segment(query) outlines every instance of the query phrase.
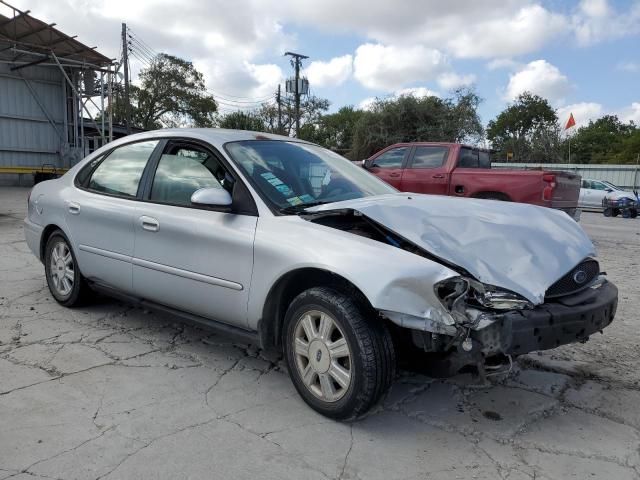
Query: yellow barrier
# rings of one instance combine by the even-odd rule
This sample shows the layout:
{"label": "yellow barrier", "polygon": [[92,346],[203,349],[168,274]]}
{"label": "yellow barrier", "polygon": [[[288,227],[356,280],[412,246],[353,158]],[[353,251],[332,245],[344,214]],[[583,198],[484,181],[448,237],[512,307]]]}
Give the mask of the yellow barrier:
{"label": "yellow barrier", "polygon": [[61,168],[47,167],[28,167],[0,167],[0,174],[24,174],[47,173],[56,173],[61,175],[65,173],[68,169]]}

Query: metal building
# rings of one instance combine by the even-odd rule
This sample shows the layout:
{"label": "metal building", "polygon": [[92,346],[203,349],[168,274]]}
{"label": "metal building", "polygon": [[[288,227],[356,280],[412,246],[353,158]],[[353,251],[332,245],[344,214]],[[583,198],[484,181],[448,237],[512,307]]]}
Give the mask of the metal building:
{"label": "metal building", "polygon": [[55,24],[48,24],[31,16],[28,11],[21,11],[0,0],[0,183],[17,183],[22,175],[39,171],[66,170],[92,151],[113,138],[113,128],[108,108],[114,71],[112,60],[68,35],[54,28]]}

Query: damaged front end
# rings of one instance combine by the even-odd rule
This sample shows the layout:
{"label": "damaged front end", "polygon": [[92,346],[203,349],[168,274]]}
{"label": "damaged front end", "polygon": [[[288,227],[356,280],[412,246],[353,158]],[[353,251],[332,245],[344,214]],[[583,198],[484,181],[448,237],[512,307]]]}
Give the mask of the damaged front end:
{"label": "damaged front end", "polygon": [[[483,373],[486,360],[553,348],[565,344],[584,341],[610,324],[615,315],[617,304],[617,288],[605,279],[592,255],[591,243],[583,232],[573,232],[572,256],[549,258],[549,252],[559,252],[558,244],[529,242],[527,249],[516,254],[548,256],[550,263],[528,261],[533,280],[528,285],[536,285],[536,290],[524,284],[525,273],[520,265],[510,267],[506,252],[501,258],[497,249],[467,249],[464,264],[458,250],[455,255],[445,248],[443,239],[451,239],[447,231],[427,224],[427,217],[415,222],[431,235],[406,234],[406,229],[392,229],[389,215],[373,210],[344,208],[340,209],[324,209],[304,215],[309,221],[372,239],[423,257],[446,267],[457,274],[431,283],[405,279],[397,284],[390,283],[383,294],[371,300],[382,316],[411,333],[412,343],[425,352],[434,353],[442,360],[440,367],[453,374],[466,365],[474,365]],[[428,308],[416,309],[406,298],[414,299],[417,294],[429,302]],[[509,272],[519,279],[517,285],[500,272]],[[491,284],[487,279],[513,286],[514,290]],[[484,225],[484,234],[488,236],[491,229]],[[544,217],[545,211],[533,212]],[[492,233],[490,239],[495,241],[498,237]],[[510,249],[515,255],[513,244]]]}
{"label": "damaged front end", "polygon": [[[533,351],[549,349],[574,342],[586,342],[595,332],[600,332],[612,322],[616,313],[618,293],[616,287],[605,279],[604,275],[598,274],[581,290],[549,298],[543,304],[535,305],[517,294],[467,278],[457,277],[440,282],[435,287],[436,294],[445,308],[450,314],[453,322],[445,327],[394,312],[382,312],[385,316],[398,325],[411,329],[413,343],[424,352],[443,354],[438,368],[448,370],[448,374],[454,374],[466,365],[475,365],[482,373],[484,364],[490,359],[524,354]],[[555,284],[548,291],[554,291]]]}

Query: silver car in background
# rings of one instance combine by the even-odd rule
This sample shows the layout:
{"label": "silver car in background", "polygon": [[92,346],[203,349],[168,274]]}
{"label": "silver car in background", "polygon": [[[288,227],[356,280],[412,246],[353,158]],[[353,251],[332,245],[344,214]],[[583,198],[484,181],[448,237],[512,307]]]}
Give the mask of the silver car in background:
{"label": "silver car in background", "polygon": [[592,244],[579,225],[562,212],[526,204],[401,193],[339,155],[309,143],[275,135],[211,129],[179,129],[129,135],[94,152],[59,179],[38,183],[30,193],[24,231],[29,248],[42,260],[51,294],[61,304],[72,308],[89,299],[92,289],[178,315],[188,321],[239,335],[261,347],[282,350],[295,388],[311,407],[333,419],[357,418],[375,405],[393,381],[397,357],[412,351],[426,352],[419,361],[444,360],[455,370],[469,364],[481,370],[485,360],[582,341],[614,320],[618,291],[601,273]]}
{"label": "silver car in background", "polygon": [[627,191],[607,181],[588,179],[582,179],[582,183],[580,191],[579,202],[579,207],[584,209],[603,210],[603,200],[606,198],[610,200],[619,200],[623,198],[635,199],[633,192]]}

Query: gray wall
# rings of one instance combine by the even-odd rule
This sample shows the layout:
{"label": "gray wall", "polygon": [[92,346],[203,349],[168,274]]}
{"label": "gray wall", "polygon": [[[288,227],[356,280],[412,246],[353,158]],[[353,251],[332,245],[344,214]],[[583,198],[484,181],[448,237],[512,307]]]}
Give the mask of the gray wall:
{"label": "gray wall", "polygon": [[640,167],[636,165],[606,165],[584,164],[527,164],[505,163],[497,163],[493,162],[491,167],[498,168],[525,169],[526,168],[541,168],[551,170],[560,170],[573,172],[579,174],[583,178],[599,180],[605,180],[621,187],[629,189],[635,187],[640,186]]}
{"label": "gray wall", "polygon": [[[64,109],[63,78],[60,71],[51,67],[30,67],[12,72],[7,64],[0,63],[0,166],[39,166],[46,162],[64,168],[61,155],[65,148],[64,133]],[[55,129],[50,120],[55,124]]]}

